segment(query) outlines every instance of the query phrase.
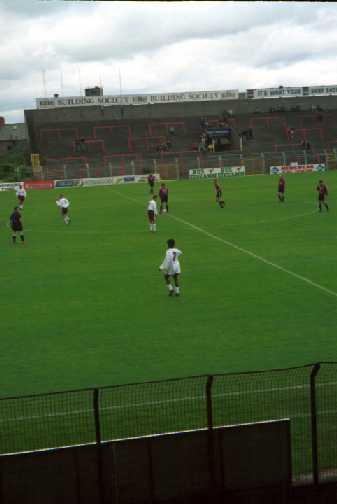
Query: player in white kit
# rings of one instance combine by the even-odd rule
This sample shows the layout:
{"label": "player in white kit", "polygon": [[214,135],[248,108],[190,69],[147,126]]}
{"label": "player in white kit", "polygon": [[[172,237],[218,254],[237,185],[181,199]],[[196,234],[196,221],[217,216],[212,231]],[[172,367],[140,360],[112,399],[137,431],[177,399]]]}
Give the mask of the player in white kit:
{"label": "player in white kit", "polygon": [[61,211],[61,214],[63,217],[65,224],[69,224],[70,222],[69,209],[70,203],[68,199],[63,196],[65,195],[61,194],[59,198],[56,202],[57,206],[60,207]]}
{"label": "player in white kit", "polygon": [[[181,272],[179,257],[182,253],[180,250],[175,247],[175,240],[170,238],[167,242],[168,248],[163,262],[159,268],[164,274],[164,279],[169,291],[169,296],[179,296],[180,294],[179,276]],[[174,282],[174,287],[172,284],[172,278]]]}
{"label": "player in white kit", "polygon": [[26,197],[26,192],[23,184],[20,184],[20,185],[16,192],[16,195],[18,199],[19,203],[19,209],[23,209],[23,207]]}
{"label": "player in white kit", "polygon": [[149,224],[150,231],[155,232],[156,232],[156,218],[158,214],[157,209],[157,205],[156,200],[157,196],[153,195],[151,200],[149,201],[147,209]]}

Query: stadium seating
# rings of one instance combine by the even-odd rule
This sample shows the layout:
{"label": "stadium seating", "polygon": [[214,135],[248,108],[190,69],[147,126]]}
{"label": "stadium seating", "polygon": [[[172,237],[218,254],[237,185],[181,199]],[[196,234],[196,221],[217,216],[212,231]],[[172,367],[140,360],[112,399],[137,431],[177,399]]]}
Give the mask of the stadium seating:
{"label": "stadium seating", "polygon": [[[54,169],[59,159],[58,171],[62,171],[66,158],[86,158],[86,162],[99,173],[125,172],[140,173],[144,162],[150,171],[156,162],[163,166],[173,166],[178,160],[183,172],[190,165],[189,161],[193,158],[192,167],[195,168],[196,158],[200,158],[204,167],[208,165],[207,159],[211,160],[214,155],[227,156],[228,162],[240,159],[240,136],[242,140],[242,148],[244,155],[259,156],[261,152],[266,154],[266,159],[270,159],[271,153],[293,152],[294,160],[303,159],[314,159],[326,149],[337,149],[337,111],[328,112],[294,111],[267,113],[245,113],[225,119],[220,112],[218,115],[205,115],[202,120],[207,121],[209,127],[229,126],[232,130],[232,143],[225,146],[223,151],[212,153],[197,152],[202,131],[201,117],[187,117],[139,118],[124,120],[120,118],[107,121],[102,115],[102,120],[88,121],[61,121],[57,124],[51,122],[43,123],[37,130],[36,136],[37,150],[41,154],[44,166]],[[251,129],[252,137],[243,133]],[[80,160],[82,174],[84,169]],[[70,161],[72,167],[75,162]],[[288,132],[293,129],[292,135]],[[168,146],[163,148],[168,141]],[[133,159],[134,165],[130,164]]]}

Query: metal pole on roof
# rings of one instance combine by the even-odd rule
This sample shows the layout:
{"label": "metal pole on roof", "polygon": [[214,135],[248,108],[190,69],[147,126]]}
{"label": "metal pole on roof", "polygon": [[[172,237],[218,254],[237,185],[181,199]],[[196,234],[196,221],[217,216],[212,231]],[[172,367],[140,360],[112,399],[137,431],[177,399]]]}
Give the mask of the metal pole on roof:
{"label": "metal pole on roof", "polygon": [[62,97],[64,93],[63,84],[63,70],[61,65],[60,74],[60,94]]}
{"label": "metal pole on roof", "polygon": [[47,97],[46,80],[46,72],[44,68],[42,71],[42,75],[43,91],[45,99]]}
{"label": "metal pole on roof", "polygon": [[78,68],[78,73],[79,81],[79,85],[80,97],[82,94],[82,88],[81,75],[81,71],[79,66]]}
{"label": "metal pole on roof", "polygon": [[119,68],[119,83],[120,99],[120,103],[122,103],[122,85],[121,72]]}

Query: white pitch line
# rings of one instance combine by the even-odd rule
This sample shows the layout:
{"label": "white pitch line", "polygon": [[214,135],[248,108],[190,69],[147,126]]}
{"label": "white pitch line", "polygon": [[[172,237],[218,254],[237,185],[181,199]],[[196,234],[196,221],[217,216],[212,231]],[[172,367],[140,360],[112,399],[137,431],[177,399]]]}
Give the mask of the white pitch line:
{"label": "white pitch line", "polygon": [[[315,282],[304,276],[294,272],[275,263],[249,250],[239,246],[234,243],[224,239],[218,236],[211,233],[206,230],[187,221],[181,218],[175,216],[171,214],[167,214],[169,217],[205,235],[230,247],[240,252],[250,256],[266,264],[295,278],[332,296],[337,297],[337,292],[334,291]],[[126,196],[118,191],[115,191],[117,194],[138,204],[141,204],[138,200]]]}
{"label": "white pitch line", "polygon": [[337,292],[334,291],[315,282],[304,276],[294,272],[275,263],[249,250],[239,246],[234,243],[217,236],[209,232],[202,228],[180,218],[170,214],[170,217],[178,222],[182,223],[187,226],[192,228],[209,237],[222,243],[236,250],[252,257],[270,266],[310,285],[322,291],[335,297],[337,297]]}

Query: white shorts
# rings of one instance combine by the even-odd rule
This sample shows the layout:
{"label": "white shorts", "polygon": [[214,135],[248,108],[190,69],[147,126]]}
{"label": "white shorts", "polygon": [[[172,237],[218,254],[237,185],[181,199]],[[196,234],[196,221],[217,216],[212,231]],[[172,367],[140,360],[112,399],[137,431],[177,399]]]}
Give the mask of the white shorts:
{"label": "white shorts", "polygon": [[172,276],[176,275],[181,273],[180,264],[176,264],[172,267],[170,267],[166,270],[166,274]]}

